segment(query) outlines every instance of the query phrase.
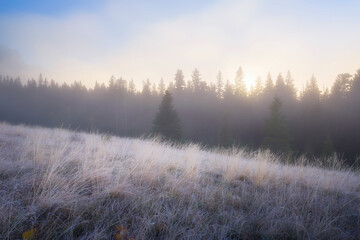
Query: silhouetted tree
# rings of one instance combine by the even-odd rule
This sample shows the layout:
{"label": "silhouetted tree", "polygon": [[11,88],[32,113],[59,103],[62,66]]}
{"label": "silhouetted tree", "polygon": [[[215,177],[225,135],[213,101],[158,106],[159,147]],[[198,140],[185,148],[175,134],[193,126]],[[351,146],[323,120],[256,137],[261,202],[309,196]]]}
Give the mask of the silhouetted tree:
{"label": "silhouetted tree", "polygon": [[288,71],[285,79],[285,83],[290,96],[294,98],[295,99],[296,97],[296,93],[297,95],[296,89],[294,83],[294,79],[293,79],[290,71]]}
{"label": "silhouetted tree", "polygon": [[359,68],[355,74],[354,74],[351,87],[351,94],[354,95],[358,95],[356,96],[360,97],[360,70]]}
{"label": "silhouetted tree", "polygon": [[265,83],[264,92],[267,94],[272,94],[274,86],[271,75],[272,74],[268,73],[266,82]]}
{"label": "silhouetted tree", "polygon": [[171,92],[173,92],[175,90],[175,86],[173,81],[170,81],[168,84],[167,90]]}
{"label": "silhouetted tree", "polygon": [[286,101],[287,99],[286,85],[285,84],[284,79],[281,73],[279,73],[279,74],[276,81],[275,88],[275,94],[278,98],[279,96],[280,101]]}
{"label": "silhouetted tree", "polygon": [[314,103],[318,103],[320,100],[320,91],[318,86],[317,81],[314,75],[313,74],[309,82],[306,83],[306,87],[304,91],[302,92],[302,96],[301,96],[304,102],[305,101]]}
{"label": "silhouetted tree", "polygon": [[338,75],[333,86],[331,90],[333,98],[342,99],[346,98],[347,93],[350,91],[352,82],[351,79],[352,76],[348,73],[344,73]]}
{"label": "silhouetted tree", "polygon": [[258,77],[255,83],[255,86],[253,91],[253,95],[254,95],[258,96],[262,94],[264,87],[262,81],[260,77]]}
{"label": "silhouetted tree", "polygon": [[142,95],[146,96],[150,96],[151,94],[151,84],[149,79],[145,80],[147,81],[143,81],[143,84]]}
{"label": "silhouetted tree", "polygon": [[44,82],[42,74],[39,74],[38,81],[38,85],[39,87],[43,87],[44,86]]}
{"label": "silhouetted tree", "polygon": [[241,67],[239,67],[236,73],[235,80],[235,94],[243,97],[247,95],[247,89],[244,80],[244,75],[243,71]]}
{"label": "silhouetted tree", "polygon": [[153,95],[157,95],[158,93],[156,86],[156,85],[154,82],[152,85],[151,94]]}
{"label": "silhouetted tree", "polygon": [[265,131],[265,136],[263,142],[263,147],[269,149],[274,152],[279,152],[286,153],[291,151],[290,144],[290,139],[289,134],[287,128],[285,124],[285,118],[281,111],[281,102],[279,98],[275,97],[270,107],[270,117],[266,120]]}
{"label": "silhouetted tree", "polygon": [[[331,90],[320,91],[314,75],[308,82],[297,99],[294,94],[292,77],[289,71],[284,81],[282,77],[277,77],[275,87],[269,73],[263,89],[259,78],[250,93],[240,97],[235,95],[235,85],[227,81],[224,87],[220,88],[218,82],[208,84],[200,78],[200,74],[196,69],[186,85],[180,84],[183,90],[178,92],[175,88],[175,81],[170,81],[167,89],[174,93],[175,101],[174,105],[182,120],[183,134],[189,140],[211,146],[220,144],[220,137],[221,129],[224,124],[223,113],[228,112],[227,119],[231,126],[231,141],[254,148],[261,147],[264,140],[264,121],[267,117],[269,110],[268,105],[277,94],[282,104],[281,111],[286,117],[286,121],[294,153],[299,154],[307,153],[318,157],[323,155],[327,134],[331,136],[332,143],[337,152],[346,159],[348,164],[353,165],[355,160],[360,154],[360,107],[360,68],[352,78],[350,74],[339,74]],[[48,82],[45,77],[39,75],[39,81],[32,79],[25,81],[7,76],[0,76],[0,120],[16,124],[21,123],[51,127],[65,127],[85,131],[93,131],[106,132],[122,136],[137,137],[149,132],[152,128],[152,121],[166,88],[162,79],[155,92],[154,84],[148,80],[144,82],[144,91],[137,91],[133,80],[127,81],[122,78],[111,77],[107,83],[96,83],[93,89],[87,88],[79,82],[58,84],[55,80]]]}
{"label": "silhouetted tree", "polygon": [[166,91],[163,97],[157,113],[153,122],[152,134],[159,135],[168,140],[181,140],[182,137],[180,120],[177,113],[174,108],[172,103],[173,99],[172,94],[168,91]]}
{"label": "silhouetted tree", "polygon": [[224,99],[230,98],[232,97],[234,92],[233,93],[233,88],[229,81],[228,79],[225,85],[225,88],[223,94]]}
{"label": "silhouetted tree", "polygon": [[158,91],[160,95],[163,95],[165,91],[165,84],[163,78],[161,78],[158,85]]}
{"label": "silhouetted tree", "polygon": [[182,70],[178,69],[175,75],[175,89],[179,91],[183,90],[185,87],[185,83],[184,76]]}
{"label": "silhouetted tree", "polygon": [[217,96],[218,98],[222,98],[223,96],[223,90],[224,92],[223,85],[223,79],[221,71],[219,71],[216,78],[217,81],[216,86],[216,90]]}
{"label": "silhouetted tree", "polygon": [[128,88],[131,93],[135,93],[136,89],[135,84],[133,80],[131,80],[130,79]]}
{"label": "silhouetted tree", "polygon": [[200,85],[201,79],[199,70],[196,68],[195,68],[192,74],[192,87],[194,91],[199,91],[200,89]]}

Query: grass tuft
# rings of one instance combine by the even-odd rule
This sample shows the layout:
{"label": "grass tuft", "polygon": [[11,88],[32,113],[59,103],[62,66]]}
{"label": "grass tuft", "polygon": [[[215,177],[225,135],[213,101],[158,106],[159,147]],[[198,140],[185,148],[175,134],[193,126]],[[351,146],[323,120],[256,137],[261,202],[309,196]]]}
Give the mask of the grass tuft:
{"label": "grass tuft", "polygon": [[337,156],[324,161],[310,162],[303,157],[295,161],[281,163],[283,157],[276,156],[267,151],[248,152],[242,149],[233,148],[229,150],[215,149],[206,150],[195,144],[179,145],[165,143],[158,139],[128,139],[105,135],[81,133],[58,129],[33,128],[0,124],[0,239],[20,239],[24,237],[38,239],[310,239],[357,239],[360,235],[360,177],[358,171],[345,168]]}

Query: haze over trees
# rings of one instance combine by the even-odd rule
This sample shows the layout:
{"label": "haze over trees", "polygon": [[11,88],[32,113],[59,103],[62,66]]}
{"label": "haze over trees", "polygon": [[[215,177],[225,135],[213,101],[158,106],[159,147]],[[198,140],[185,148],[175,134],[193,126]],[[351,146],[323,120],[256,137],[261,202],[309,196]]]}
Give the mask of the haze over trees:
{"label": "haze over trees", "polygon": [[180,120],[176,111],[174,110],[172,101],[173,99],[171,94],[167,89],[159,106],[159,110],[156,115],[153,124],[152,133],[155,135],[159,135],[164,138],[168,140],[174,140],[176,141],[181,140],[182,137]]}
{"label": "haze over trees", "polygon": [[291,151],[290,140],[288,132],[286,125],[285,118],[281,112],[281,108],[282,104],[278,97],[275,97],[273,102],[270,108],[270,115],[268,119],[266,119],[265,132],[264,140],[262,145],[265,149],[269,149],[274,152],[281,153],[287,153]]}
{"label": "haze over trees", "polygon": [[280,73],[275,78],[269,73],[266,79],[257,79],[253,87],[248,91],[244,83],[245,72],[240,67],[232,79],[224,79],[220,70],[214,79],[203,79],[198,68],[186,76],[180,69],[176,71],[173,81],[166,81],[162,79],[155,83],[147,79],[139,92],[133,81],[112,77],[106,85],[97,83],[93,88],[86,88],[82,83],[60,84],[52,80],[50,81],[40,75],[37,80],[31,79],[24,83],[18,78],[0,77],[0,120],[12,123],[21,123],[51,127],[60,127],[81,130],[106,132],[122,136],[135,137],[150,133],[163,96],[167,89],[172,94],[174,107],[181,122],[183,139],[201,143],[208,146],[245,146],[251,150],[269,146],[271,118],[276,112],[270,107],[276,96],[281,104],[279,111],[285,120],[277,123],[286,130],[286,145],[291,146],[291,152],[296,155],[305,154],[310,157],[328,156],[335,152],[342,156],[351,165],[358,163],[360,140],[360,69],[353,75],[347,73],[339,74],[331,88],[320,90],[315,76],[311,76],[304,89],[299,90],[294,87],[294,80],[289,71],[284,75]]}

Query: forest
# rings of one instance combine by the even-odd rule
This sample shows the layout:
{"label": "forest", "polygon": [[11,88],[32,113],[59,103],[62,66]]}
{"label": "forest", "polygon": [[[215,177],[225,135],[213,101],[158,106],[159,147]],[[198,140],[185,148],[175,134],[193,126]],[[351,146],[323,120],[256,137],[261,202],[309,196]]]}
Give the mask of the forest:
{"label": "forest", "polygon": [[[214,83],[202,78],[199,70],[195,69],[189,77],[185,77],[182,70],[177,70],[173,80],[166,84],[163,79],[156,83],[145,80],[141,90],[136,89],[134,81],[121,78],[112,77],[107,84],[97,82],[93,88],[88,88],[80,82],[58,84],[53,80],[49,81],[40,74],[38,79],[24,80],[7,76],[0,76],[0,120],[11,123],[63,128],[113,134],[124,137],[151,136],[155,116],[159,109],[159,105],[166,90],[172,95],[173,106],[178,115],[180,121],[182,141],[190,141],[211,147],[218,146],[223,147],[240,146],[251,150],[266,148],[295,156],[305,155],[310,158],[326,157],[335,154],[352,166],[359,164],[360,148],[360,69],[353,74],[343,73],[338,75],[329,89],[320,90],[315,76],[311,76],[303,90],[296,89],[290,71],[285,75],[279,74],[273,78],[269,73],[266,79],[258,79],[248,92],[244,80],[244,73],[241,67],[237,70],[234,80],[230,81],[223,78],[221,71],[214,78]],[[277,148],[272,149],[271,135],[281,133]]]}

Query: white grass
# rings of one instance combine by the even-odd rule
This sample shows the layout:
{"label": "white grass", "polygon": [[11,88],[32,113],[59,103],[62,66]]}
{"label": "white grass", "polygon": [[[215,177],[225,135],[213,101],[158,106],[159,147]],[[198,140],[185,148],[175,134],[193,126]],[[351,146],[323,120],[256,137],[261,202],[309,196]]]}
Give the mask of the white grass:
{"label": "white grass", "polygon": [[305,165],[292,166],[280,164],[275,156],[267,152],[246,153],[240,149],[206,151],[195,145],[171,146],[155,140],[128,139],[101,135],[72,132],[65,130],[13,126],[2,123],[0,127],[0,239],[19,239],[24,231],[36,227],[38,239],[113,239],[118,226],[126,226],[129,231],[127,237],[138,239],[300,239],[358,239],[360,235],[360,174],[347,169],[327,170]]}

